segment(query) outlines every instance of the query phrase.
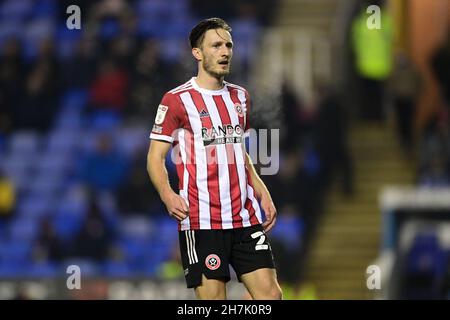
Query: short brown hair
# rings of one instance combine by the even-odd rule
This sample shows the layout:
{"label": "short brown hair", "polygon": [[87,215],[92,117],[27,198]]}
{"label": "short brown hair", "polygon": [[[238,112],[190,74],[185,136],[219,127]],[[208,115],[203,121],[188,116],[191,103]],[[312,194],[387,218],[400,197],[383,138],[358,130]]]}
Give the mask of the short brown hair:
{"label": "short brown hair", "polygon": [[191,48],[198,48],[201,44],[205,35],[206,31],[213,29],[223,29],[231,33],[232,29],[223,19],[217,18],[210,18],[203,20],[196,25],[191,31],[189,37]]}

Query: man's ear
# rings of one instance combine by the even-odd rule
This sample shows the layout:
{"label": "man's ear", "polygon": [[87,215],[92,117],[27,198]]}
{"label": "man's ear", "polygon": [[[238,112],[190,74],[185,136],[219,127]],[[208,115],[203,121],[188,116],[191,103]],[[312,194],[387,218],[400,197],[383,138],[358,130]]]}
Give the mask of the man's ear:
{"label": "man's ear", "polygon": [[198,48],[192,48],[192,53],[194,57],[197,61],[201,61],[203,57],[201,50]]}

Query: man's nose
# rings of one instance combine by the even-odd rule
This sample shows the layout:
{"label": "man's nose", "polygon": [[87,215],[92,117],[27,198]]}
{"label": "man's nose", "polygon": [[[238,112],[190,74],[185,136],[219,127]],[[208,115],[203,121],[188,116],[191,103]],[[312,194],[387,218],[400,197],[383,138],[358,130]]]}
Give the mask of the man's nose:
{"label": "man's nose", "polygon": [[221,56],[225,57],[229,57],[231,54],[231,49],[225,46],[224,46],[221,51]]}

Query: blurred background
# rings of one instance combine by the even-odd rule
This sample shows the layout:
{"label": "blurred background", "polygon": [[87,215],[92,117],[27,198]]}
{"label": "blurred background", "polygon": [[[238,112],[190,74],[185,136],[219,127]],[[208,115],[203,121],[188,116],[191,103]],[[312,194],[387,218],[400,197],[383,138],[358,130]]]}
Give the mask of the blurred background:
{"label": "blurred background", "polygon": [[[145,172],[148,137],[162,94],[197,74],[187,41],[189,31],[200,19],[217,16],[230,23],[235,44],[232,73],[227,80],[246,87],[255,101],[251,120],[254,128],[280,129],[280,169],[277,175],[263,176],[280,214],[276,226],[270,235],[285,299],[450,299],[450,159],[449,108],[450,38],[449,34],[450,4],[448,0],[339,1],[335,0],[230,0],[218,6],[207,0],[101,0],[96,1],[0,0],[0,299],[192,299],[194,293],[186,289],[178,251],[177,223],[169,219]],[[68,265],[80,266],[82,290],[69,290],[66,285]],[[68,30],[66,7],[74,4],[81,8],[81,29]],[[232,281],[227,288],[230,298],[246,298],[242,285]],[[366,11],[370,4],[380,7],[379,29],[369,29],[367,25],[377,25],[376,11]],[[166,161],[174,188],[178,183],[172,162]],[[371,265],[379,266],[378,272],[365,271]]]}

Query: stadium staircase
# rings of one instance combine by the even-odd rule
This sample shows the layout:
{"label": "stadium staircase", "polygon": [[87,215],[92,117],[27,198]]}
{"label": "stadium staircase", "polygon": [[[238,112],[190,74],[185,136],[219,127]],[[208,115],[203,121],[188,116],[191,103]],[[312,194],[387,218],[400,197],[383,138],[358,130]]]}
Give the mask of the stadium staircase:
{"label": "stadium staircase", "polygon": [[[381,214],[378,204],[378,193],[385,184],[410,184],[414,181],[415,165],[400,150],[392,124],[364,123],[355,123],[351,129],[350,144],[354,167],[354,195],[349,199],[342,193],[337,183],[331,187],[325,200],[324,210],[305,262],[304,288],[313,288],[317,299],[372,299],[376,294],[366,288],[366,268],[375,261],[379,253],[381,234]],[[262,88],[266,82],[271,87],[285,78],[296,86],[308,101],[315,78],[330,76],[331,66],[325,65],[335,58],[332,54],[335,35],[334,31],[337,14],[342,8],[336,0],[283,0],[280,4],[277,17],[270,31],[266,33],[262,43],[264,48],[260,57],[261,63],[268,68],[255,68],[255,77]],[[306,33],[306,42],[311,45],[303,51],[297,51],[292,42],[299,38],[305,39]],[[328,47],[322,46],[323,42],[328,43]]]}
{"label": "stadium staircase", "polygon": [[337,183],[333,185],[325,200],[324,212],[318,225],[316,236],[312,241],[310,253],[306,260],[306,267],[305,282],[315,286],[318,299],[370,299],[375,298],[375,292],[367,289],[366,284],[366,268],[374,262],[379,252],[381,236],[381,214],[378,204],[378,195],[383,186],[390,184],[397,185],[413,183],[416,170],[414,162],[402,152],[396,138],[392,125],[373,123],[358,123],[351,129],[350,140],[351,151],[354,167],[354,195],[350,198],[346,197]]}

